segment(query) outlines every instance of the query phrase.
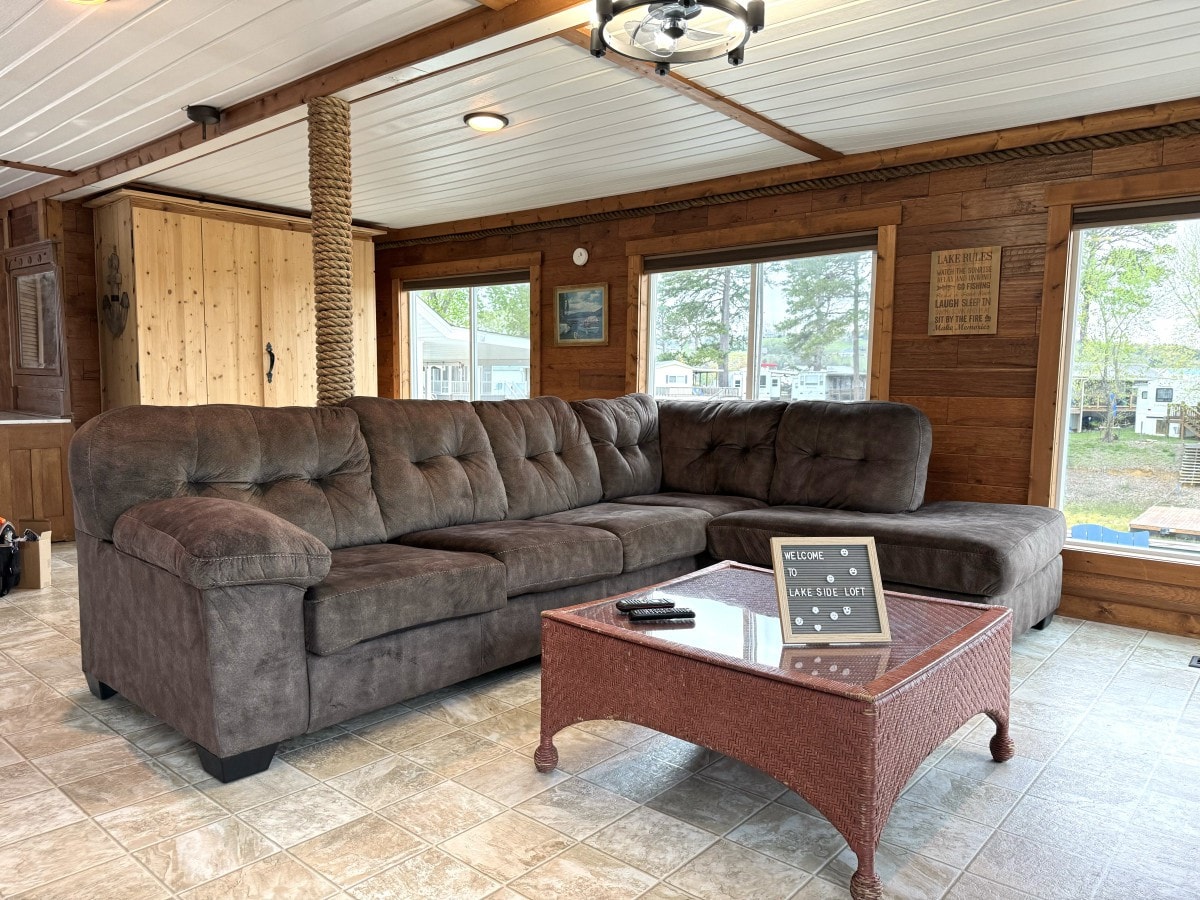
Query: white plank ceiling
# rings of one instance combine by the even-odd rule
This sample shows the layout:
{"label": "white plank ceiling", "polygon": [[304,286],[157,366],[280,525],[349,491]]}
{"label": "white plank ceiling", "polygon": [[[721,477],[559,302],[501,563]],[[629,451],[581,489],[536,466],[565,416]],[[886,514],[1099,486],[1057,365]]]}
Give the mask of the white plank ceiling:
{"label": "white plank ceiling", "polygon": [[[1194,51],[1200,44],[1200,2],[1187,0],[767,0],[767,30],[751,39],[744,65],[736,69],[718,61],[678,69],[682,74],[812,139],[845,154],[1200,95]],[[404,227],[648,189],[805,161],[809,157],[553,37],[532,45],[400,84],[383,94],[353,97],[354,213],[360,221]],[[0,157],[72,170],[102,160],[185,125],[180,107],[189,102],[226,106],[475,6],[472,0],[112,0],[100,7],[78,7],[61,0],[1,0],[0,5]],[[305,129],[295,115],[264,135],[235,139],[128,176],[145,184],[301,210],[307,209]],[[513,126],[499,134],[479,135],[462,126],[462,114],[484,107],[509,115]],[[15,193],[50,177],[0,167],[0,197]]]}

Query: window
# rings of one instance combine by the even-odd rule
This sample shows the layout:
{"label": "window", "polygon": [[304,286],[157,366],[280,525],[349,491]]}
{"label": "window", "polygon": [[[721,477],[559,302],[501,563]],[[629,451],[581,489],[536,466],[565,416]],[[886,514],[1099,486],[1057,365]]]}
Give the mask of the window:
{"label": "window", "polygon": [[467,279],[430,281],[406,283],[411,321],[412,375],[412,397],[421,399],[492,400],[527,398],[530,394],[530,285],[528,275],[523,273]]}
{"label": "window", "polygon": [[1074,278],[1067,308],[1067,326],[1074,329],[1066,378],[1057,503],[1066,515],[1073,545],[1172,558],[1200,559],[1200,371],[1200,219],[1179,217],[1167,220],[1148,218],[1073,230]]}
{"label": "window", "polygon": [[[874,250],[865,248],[862,236],[741,252],[745,262],[699,265],[686,257],[646,259],[650,280],[650,346],[648,378],[651,394],[661,398],[705,400],[728,398],[862,400],[868,396]],[[706,254],[699,262],[724,262],[737,251]]]}

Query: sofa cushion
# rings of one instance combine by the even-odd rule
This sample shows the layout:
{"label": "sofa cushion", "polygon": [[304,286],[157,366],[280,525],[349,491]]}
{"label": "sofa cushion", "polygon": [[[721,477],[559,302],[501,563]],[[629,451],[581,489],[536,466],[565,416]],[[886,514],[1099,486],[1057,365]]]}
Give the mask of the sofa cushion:
{"label": "sofa cushion", "polygon": [[662,490],[707,494],[732,494],[767,501],[774,469],[777,428],[787,403],[776,401],[723,401],[719,402],[663,401],[658,405],[663,469]]}
{"label": "sofa cushion", "polygon": [[330,569],[330,550],[317,538],[279,517],[245,503],[206,497],[180,497],[143,502],[122,514],[114,527],[113,542],[118,550],[168,572],[192,586],[203,590],[241,585],[278,583],[306,587],[322,580]]}
{"label": "sofa cushion", "polygon": [[405,545],[437,549],[483,553],[496,558],[505,565],[508,596],[569,586],[620,573],[623,565],[622,545],[617,537],[604,530],[579,526],[522,520],[455,526],[405,535],[398,540]]}
{"label": "sofa cushion", "polygon": [[111,541],[113,525],[123,512],[143,501],[181,496],[205,496],[239,501],[264,509],[310,533],[332,549],[384,541],[384,525],[372,485],[369,456],[355,413],[347,408],[268,408],[227,405],[184,407],[132,406],[111,410],[88,421],[74,436],[70,450],[70,471],[79,528],[96,537]]}
{"label": "sofa cushion", "polygon": [[527,400],[479,401],[474,406],[488,435],[506,491],[509,519],[525,519],[599,502],[602,493],[599,468],[586,428],[564,400],[554,397],[539,397]]}
{"label": "sofa cushion", "polygon": [[461,617],[498,609],[506,604],[504,565],[484,554],[442,551],[389,544],[376,544],[333,551],[329,576],[306,592],[304,607],[306,646],[310,652],[326,656],[380,635],[437,621]]}
{"label": "sofa cushion", "polygon": [[623,497],[614,502],[645,506],[658,506],[681,507],[701,510],[714,517],[737,511],[766,508],[767,504],[753,498],[733,495],[711,494],[696,494],[681,492],[664,492],[654,494]]}
{"label": "sofa cushion", "polygon": [[1042,507],[991,503],[937,502],[910,513],[885,514],[791,506],[732,513],[709,522],[709,552],[720,559],[729,559],[770,567],[770,538],[774,536],[874,536],[883,581],[989,597],[1004,593],[1036,573],[1061,552],[1065,537],[1065,519],[1060,511]]}
{"label": "sofa cushion", "polygon": [[706,526],[712,517],[701,510],[683,507],[659,506],[638,506],[622,503],[602,503],[540,517],[530,521],[591,527],[604,530],[616,536],[621,541],[623,556],[623,571],[628,572],[650,567],[668,561],[693,556],[704,552],[707,543]]}
{"label": "sofa cushion", "polygon": [[612,399],[591,399],[570,404],[588,431],[598,462],[604,501],[631,495],[653,493],[659,490],[662,471],[657,404],[648,394],[640,393]]}
{"label": "sofa cushion", "polygon": [[930,422],[916,407],[890,402],[837,403],[825,401],[798,401],[787,404],[778,429],[774,475],[770,485],[770,504],[812,506],[886,513],[912,511],[922,504],[932,437]]}
{"label": "sofa cushion", "polygon": [[356,412],[371,456],[372,481],[389,539],[408,532],[505,518],[507,510],[505,490],[487,435],[471,403],[461,401],[399,400],[357,396],[344,403]]}

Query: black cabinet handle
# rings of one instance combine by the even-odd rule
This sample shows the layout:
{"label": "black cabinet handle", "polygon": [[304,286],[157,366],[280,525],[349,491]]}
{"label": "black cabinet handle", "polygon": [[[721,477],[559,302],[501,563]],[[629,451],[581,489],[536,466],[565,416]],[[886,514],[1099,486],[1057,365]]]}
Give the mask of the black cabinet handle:
{"label": "black cabinet handle", "polygon": [[266,380],[269,385],[273,380],[273,371],[275,366],[276,358],[271,343],[268,342],[265,349],[269,359],[269,366],[266,375]]}

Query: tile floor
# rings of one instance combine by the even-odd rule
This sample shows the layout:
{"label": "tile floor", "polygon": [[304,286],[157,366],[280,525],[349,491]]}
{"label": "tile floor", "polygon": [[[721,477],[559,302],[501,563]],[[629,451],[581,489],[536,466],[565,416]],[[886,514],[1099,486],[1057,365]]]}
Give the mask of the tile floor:
{"label": "tile floor", "polygon": [[[835,831],[803,801],[764,774],[665,735],[619,722],[588,722],[560,735],[561,768],[539,776],[530,761],[538,730],[538,668],[532,664],[469,682],[290,742],[265,774],[226,786],[205,777],[187,740],[119,697],[102,704],[90,695],[80,674],[73,546],[57,544],[52,589],[14,592],[0,601],[0,896],[32,898],[371,898],[749,898],[843,899],[855,859]],[[987,723],[970,722],[931,756],[894,809],[878,858],[888,898],[979,900],[1034,897],[1162,900],[1200,897],[1200,670],[1186,667],[1200,641],[1060,619],[1050,629],[1017,638],[1013,658],[1015,758],[1001,766],[989,761]]]}

